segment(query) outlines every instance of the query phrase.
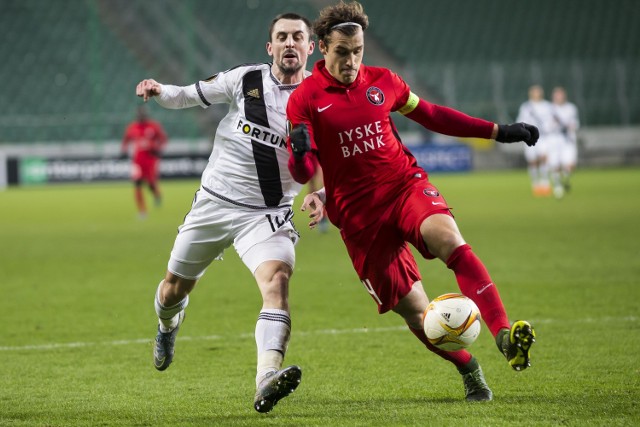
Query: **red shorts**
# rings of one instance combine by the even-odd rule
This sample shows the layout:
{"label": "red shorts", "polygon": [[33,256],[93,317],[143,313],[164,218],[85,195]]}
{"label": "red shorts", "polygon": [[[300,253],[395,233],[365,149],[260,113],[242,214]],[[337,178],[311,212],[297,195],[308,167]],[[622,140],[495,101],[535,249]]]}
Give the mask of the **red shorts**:
{"label": "red shorts", "polygon": [[147,155],[143,156],[141,155],[134,158],[132,166],[132,181],[139,181],[143,180],[149,183],[154,183],[157,181],[158,173],[158,164],[159,162],[157,157],[151,155]]}
{"label": "red shorts", "polygon": [[448,205],[437,189],[424,178],[413,182],[398,195],[394,204],[383,211],[372,210],[371,215],[380,218],[376,223],[350,236],[342,236],[355,269],[361,281],[378,306],[379,313],[387,312],[397,305],[400,299],[408,294],[414,283],[422,279],[408,243],[412,244],[426,259],[435,258],[429,252],[420,232],[420,226],[427,217],[436,213],[451,215]]}

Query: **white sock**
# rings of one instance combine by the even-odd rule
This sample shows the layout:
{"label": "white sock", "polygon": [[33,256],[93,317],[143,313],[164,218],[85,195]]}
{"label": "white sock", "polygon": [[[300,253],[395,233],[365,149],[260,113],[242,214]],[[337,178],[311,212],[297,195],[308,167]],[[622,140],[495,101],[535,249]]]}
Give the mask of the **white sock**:
{"label": "white sock", "polygon": [[155,310],[159,320],[160,331],[164,333],[169,332],[176,328],[179,322],[179,313],[185,309],[189,302],[189,297],[188,295],[181,301],[173,306],[169,307],[164,306],[160,301],[159,296],[160,290],[164,281],[161,281],[157,289],[154,300]]}
{"label": "white sock", "polygon": [[537,166],[529,165],[528,167],[528,171],[532,185],[532,187],[536,187],[539,183],[538,184],[539,177],[538,170]]}
{"label": "white sock", "polygon": [[561,173],[562,172],[555,170],[550,173],[551,179],[552,184],[554,188],[561,188],[562,186]]}
{"label": "white sock", "polygon": [[538,169],[539,179],[539,183],[540,185],[545,187],[549,187],[550,184],[549,179],[549,169],[546,163],[543,163],[539,165]]}
{"label": "white sock", "polygon": [[274,309],[263,309],[260,313],[256,324],[255,337],[257,348],[257,367],[256,384],[257,386],[267,373],[280,369],[289,343],[291,327],[291,320],[288,312],[284,310]]}
{"label": "white sock", "polygon": [[268,350],[263,352],[258,355],[257,367],[256,382],[256,387],[258,387],[261,382],[266,376],[269,372],[273,372],[277,371],[281,368],[284,357],[282,353],[276,350]]}

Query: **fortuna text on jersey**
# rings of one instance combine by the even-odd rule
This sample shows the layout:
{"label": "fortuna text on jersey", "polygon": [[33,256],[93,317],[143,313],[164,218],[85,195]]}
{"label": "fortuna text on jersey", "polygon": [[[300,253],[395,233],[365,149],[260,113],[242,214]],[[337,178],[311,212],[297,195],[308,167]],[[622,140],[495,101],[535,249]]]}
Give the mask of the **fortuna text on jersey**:
{"label": "fortuna text on jersey", "polygon": [[239,119],[236,129],[240,129],[244,135],[248,135],[252,138],[259,141],[267,142],[274,146],[277,146],[281,148],[286,149],[286,139],[282,136],[276,134],[269,129],[268,130],[264,128],[249,122],[245,122],[241,119]]}

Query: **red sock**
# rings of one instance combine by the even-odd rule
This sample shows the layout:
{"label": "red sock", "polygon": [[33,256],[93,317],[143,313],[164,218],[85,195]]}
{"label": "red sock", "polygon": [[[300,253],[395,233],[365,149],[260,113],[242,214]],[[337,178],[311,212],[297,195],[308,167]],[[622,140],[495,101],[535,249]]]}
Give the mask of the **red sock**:
{"label": "red sock", "polygon": [[137,207],[139,213],[145,213],[146,209],[143,192],[142,193],[142,188],[138,186],[139,187],[135,187],[135,199]]}
{"label": "red sock", "polygon": [[428,340],[426,334],[422,328],[416,329],[409,327],[410,331],[431,351],[444,359],[449,361],[453,363],[458,369],[470,362],[472,356],[469,352],[465,350],[461,350],[452,352],[441,350],[432,345]]}
{"label": "red sock", "polygon": [[454,271],[461,292],[475,302],[479,309],[484,320],[492,334],[494,338],[501,329],[510,327],[507,315],[497,289],[484,265],[474,253],[468,244],[457,247],[447,261],[447,267]]}

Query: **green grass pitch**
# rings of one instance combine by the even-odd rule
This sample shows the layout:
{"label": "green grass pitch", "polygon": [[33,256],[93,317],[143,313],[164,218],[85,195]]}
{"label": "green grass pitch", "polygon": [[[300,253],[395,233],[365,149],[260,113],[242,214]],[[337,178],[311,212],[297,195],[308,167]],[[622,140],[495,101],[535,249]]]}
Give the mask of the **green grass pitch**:
{"label": "green grass pitch", "polygon": [[[129,183],[15,188],[0,192],[0,271],[2,295],[0,331],[0,425],[150,425],[294,426],[521,425],[623,426],[640,424],[640,224],[640,170],[579,170],[573,179],[574,190],[563,200],[533,198],[525,171],[438,175],[431,177],[454,209],[461,231],[491,272],[511,318],[531,320],[538,333],[530,370],[513,372],[497,350],[485,326],[471,349],[482,365],[496,400],[485,404],[465,404],[460,376],[452,366],[429,353],[405,328],[396,314],[377,315],[375,305],[356,277],[336,229],[324,235],[306,229],[307,217],[297,210],[296,223],[302,234],[290,294],[293,330],[286,362],[303,367],[303,381],[297,391],[265,415],[253,411],[255,352],[253,330],[261,302],[253,279],[231,248],[222,262],[213,263],[193,293],[186,320],[178,338],[173,366],[161,373],[152,367],[152,342],[157,327],[152,298],[163,273],[176,230],[188,208],[198,182],[163,182],[165,206],[152,210],[146,222],[137,220]],[[418,261],[429,297],[458,290],[453,275],[440,261]]]}

